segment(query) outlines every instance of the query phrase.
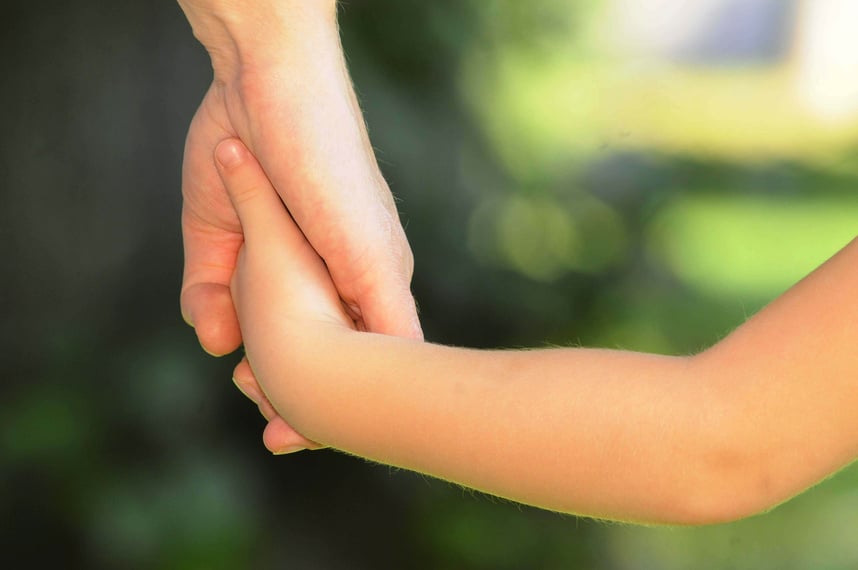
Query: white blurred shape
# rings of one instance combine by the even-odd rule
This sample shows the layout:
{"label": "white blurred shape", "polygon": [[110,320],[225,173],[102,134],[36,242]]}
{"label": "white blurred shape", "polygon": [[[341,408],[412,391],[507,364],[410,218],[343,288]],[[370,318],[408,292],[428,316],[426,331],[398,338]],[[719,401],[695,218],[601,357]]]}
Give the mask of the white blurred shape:
{"label": "white blurred shape", "polygon": [[611,20],[618,23],[613,41],[622,48],[637,52],[664,57],[682,50],[687,45],[702,34],[722,0],[699,0],[692,2],[685,0],[614,0]]}
{"label": "white blurred shape", "polygon": [[858,117],[858,28],[858,0],[804,0],[800,14],[799,36],[796,48],[797,72],[797,89],[802,101],[810,111],[822,119],[833,122]]}
{"label": "white blurred shape", "polygon": [[657,58],[701,64],[713,64],[759,62],[776,62],[784,57],[784,47],[788,40],[793,0],[613,0],[610,14],[612,43],[637,55],[653,55]]}

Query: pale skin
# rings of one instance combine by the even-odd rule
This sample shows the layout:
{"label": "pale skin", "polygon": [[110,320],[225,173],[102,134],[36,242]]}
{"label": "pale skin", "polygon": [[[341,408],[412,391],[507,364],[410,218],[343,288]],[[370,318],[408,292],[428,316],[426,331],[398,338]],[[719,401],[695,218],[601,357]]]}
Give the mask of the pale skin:
{"label": "pale skin", "polygon": [[[201,345],[211,354],[220,355],[234,351],[243,341],[228,287],[237,252],[242,242],[241,227],[211,158],[217,142],[229,137],[241,138],[257,157],[308,240],[325,261],[340,298],[359,327],[373,332],[419,339],[422,335],[410,287],[413,259],[389,189],[379,171],[350,80],[340,44],[334,0],[178,0],[195,34],[210,54],[215,77],[190,126],[184,156],[182,225],[185,250],[185,265],[181,296],[182,315],[195,329]],[[267,442],[277,453],[317,446],[291,429],[270,407],[261,406],[265,417],[272,421]],[[249,393],[259,392],[252,375],[243,374],[238,385]]]}
{"label": "pale skin", "polygon": [[249,361],[263,391],[254,395],[312,441],[387,464],[407,468],[520,502],[569,513],[642,523],[703,524],[731,521],[768,510],[850,463],[858,454],[858,303],[858,240],[854,242],[711,349],[692,356],[667,356],[578,348],[523,351],[476,351],[357,331],[323,263],[290,216],[253,156],[236,140],[226,140],[217,148],[218,168],[243,227],[244,240],[231,286]]}

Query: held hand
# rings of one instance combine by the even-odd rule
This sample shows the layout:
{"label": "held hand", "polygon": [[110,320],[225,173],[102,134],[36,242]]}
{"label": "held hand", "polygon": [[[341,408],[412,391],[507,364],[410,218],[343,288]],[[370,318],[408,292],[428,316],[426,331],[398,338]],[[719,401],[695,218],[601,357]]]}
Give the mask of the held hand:
{"label": "held hand", "polygon": [[[181,299],[182,312],[186,321],[195,327],[201,346],[211,354],[220,355],[232,352],[241,344],[241,336],[229,288],[238,251],[243,241],[240,223],[215,166],[212,149],[223,139],[234,135],[217,89],[214,85],[205,97],[191,125],[186,145],[183,172],[183,203],[182,225],[185,248],[185,271]],[[233,379],[239,390],[258,405],[261,413],[270,422],[263,436],[267,448],[277,454],[320,447],[299,434],[280,418],[260,389],[246,360],[242,360],[233,373]]]}
{"label": "held hand", "polygon": [[180,0],[196,34],[211,54],[216,77],[192,122],[187,139],[183,175],[185,267],[181,299],[183,317],[195,328],[201,345],[212,355],[228,354],[241,344],[241,335],[228,288],[242,236],[240,226],[211,157],[218,142],[229,137],[240,137],[257,156],[308,240],[324,259],[339,294],[359,328],[385,334],[421,338],[421,332],[409,286],[414,263],[389,190],[379,172],[345,66],[337,32],[334,0],[307,3],[290,0],[234,5],[198,0]]}
{"label": "held hand", "polygon": [[[265,418],[272,419],[275,413],[271,403],[252,378],[251,365],[265,378],[280,377],[270,355],[280,353],[289,337],[281,332],[292,328],[300,332],[305,329],[304,323],[320,323],[340,329],[355,329],[355,324],[347,314],[323,262],[295,224],[256,160],[237,139],[228,139],[219,145],[216,152],[219,171],[244,231],[244,243],[241,248],[231,286],[234,301],[239,315],[249,361],[242,361],[235,373],[236,385],[258,404]],[[264,436],[266,446],[273,450],[293,450],[320,446],[299,436],[279,417],[269,423]],[[283,387],[274,387],[282,401]]]}
{"label": "held hand", "polygon": [[266,448],[276,455],[280,455],[308,449],[319,449],[323,446],[304,437],[300,434],[279,416],[273,405],[258,384],[246,356],[233,371],[233,381],[241,392],[258,406],[260,412],[269,423],[263,432],[263,441]]}

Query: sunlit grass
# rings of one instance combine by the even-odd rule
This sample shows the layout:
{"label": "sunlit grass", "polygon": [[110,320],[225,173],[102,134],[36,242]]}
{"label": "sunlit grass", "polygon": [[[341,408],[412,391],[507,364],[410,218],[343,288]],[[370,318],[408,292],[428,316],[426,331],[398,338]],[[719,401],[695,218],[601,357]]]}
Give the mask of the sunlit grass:
{"label": "sunlit grass", "polygon": [[782,199],[714,192],[706,194],[682,197],[669,205],[651,226],[650,250],[661,259],[683,280],[697,289],[712,294],[734,294],[773,297],[799,280],[839,250],[858,234],[858,196]]}

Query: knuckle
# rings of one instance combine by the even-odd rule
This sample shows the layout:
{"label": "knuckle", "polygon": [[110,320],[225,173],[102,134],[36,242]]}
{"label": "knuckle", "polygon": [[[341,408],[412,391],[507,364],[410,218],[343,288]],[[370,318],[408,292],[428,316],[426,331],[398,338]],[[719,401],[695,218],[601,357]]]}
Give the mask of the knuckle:
{"label": "knuckle", "polygon": [[233,202],[235,207],[245,206],[259,197],[263,190],[262,186],[258,184],[246,184],[233,188],[231,193]]}

